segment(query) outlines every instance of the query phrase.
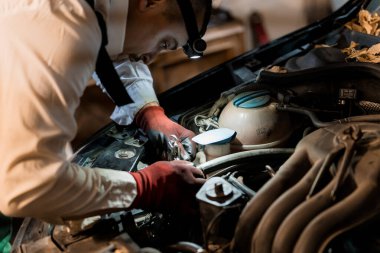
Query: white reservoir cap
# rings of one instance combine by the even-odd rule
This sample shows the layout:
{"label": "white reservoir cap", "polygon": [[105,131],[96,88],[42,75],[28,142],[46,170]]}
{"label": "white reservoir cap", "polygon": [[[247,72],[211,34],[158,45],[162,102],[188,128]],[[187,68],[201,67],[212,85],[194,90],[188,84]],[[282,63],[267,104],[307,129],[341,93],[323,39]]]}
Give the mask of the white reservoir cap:
{"label": "white reservoir cap", "polygon": [[220,144],[224,144],[229,143],[234,139],[236,135],[236,131],[228,128],[220,128],[208,131],[207,131],[196,136],[192,138],[193,141],[201,145],[206,145],[213,144],[215,145]]}

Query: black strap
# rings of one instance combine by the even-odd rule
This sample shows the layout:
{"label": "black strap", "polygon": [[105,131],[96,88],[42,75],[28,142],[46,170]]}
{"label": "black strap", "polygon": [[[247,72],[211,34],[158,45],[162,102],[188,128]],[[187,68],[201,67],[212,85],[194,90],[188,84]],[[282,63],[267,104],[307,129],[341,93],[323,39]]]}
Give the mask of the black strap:
{"label": "black strap", "polygon": [[101,82],[108,94],[117,106],[122,106],[133,102],[126,90],[121,80],[114,67],[111,59],[108,53],[105,48],[108,43],[106,23],[105,22],[102,15],[94,9],[94,0],[86,0],[93,9],[96,15],[98,22],[102,35],[102,41],[100,49],[97,58],[95,71]]}
{"label": "black strap", "polygon": [[190,41],[193,41],[201,37],[198,30],[197,23],[194,11],[191,3],[187,0],[177,0],[177,2],[183,16],[185,25],[189,38]]}
{"label": "black strap", "polygon": [[185,26],[188,33],[189,37],[190,40],[194,40],[198,38],[200,38],[205,35],[210,18],[212,10],[212,1],[210,0],[206,0],[206,4],[205,2],[206,7],[204,17],[200,31],[198,31],[198,25],[196,19],[196,15],[192,6],[191,2],[188,0],[177,0],[178,5],[180,9],[185,22]]}

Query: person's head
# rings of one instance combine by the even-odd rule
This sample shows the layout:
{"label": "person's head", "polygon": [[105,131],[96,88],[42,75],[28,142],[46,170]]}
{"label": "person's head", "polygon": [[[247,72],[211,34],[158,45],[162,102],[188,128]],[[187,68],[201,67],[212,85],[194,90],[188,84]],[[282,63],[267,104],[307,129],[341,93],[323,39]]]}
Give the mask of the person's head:
{"label": "person's head", "polygon": [[[125,43],[123,55],[127,55],[133,59],[140,59],[149,64],[161,50],[173,50],[186,44],[189,38],[183,18],[177,0],[130,0],[126,30]],[[182,1],[190,1],[195,13],[199,31],[204,21],[207,7],[211,0],[179,0]]]}

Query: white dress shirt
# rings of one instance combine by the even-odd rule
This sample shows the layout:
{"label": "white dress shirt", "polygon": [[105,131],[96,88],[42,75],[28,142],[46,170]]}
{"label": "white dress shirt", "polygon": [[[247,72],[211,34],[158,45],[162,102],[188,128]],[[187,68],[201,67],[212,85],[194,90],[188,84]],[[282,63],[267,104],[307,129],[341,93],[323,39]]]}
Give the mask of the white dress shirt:
{"label": "white dress shirt", "polygon": [[[124,209],[130,206],[136,195],[136,184],[132,176],[127,172],[108,170],[101,168],[84,168],[70,162],[65,148],[75,136],[77,128],[74,115],[80,99],[93,72],[101,40],[101,34],[94,12],[84,0],[1,0],[0,5],[0,143],[0,212],[8,216],[33,217],[54,223],[62,223],[67,219],[84,217],[96,214]],[[96,6],[105,15],[108,25],[115,21],[111,17],[118,17],[119,21],[126,21],[128,0],[96,0]],[[110,41],[122,39],[109,45],[109,51],[116,53],[123,48],[125,24],[115,22],[120,25],[108,27]]]}

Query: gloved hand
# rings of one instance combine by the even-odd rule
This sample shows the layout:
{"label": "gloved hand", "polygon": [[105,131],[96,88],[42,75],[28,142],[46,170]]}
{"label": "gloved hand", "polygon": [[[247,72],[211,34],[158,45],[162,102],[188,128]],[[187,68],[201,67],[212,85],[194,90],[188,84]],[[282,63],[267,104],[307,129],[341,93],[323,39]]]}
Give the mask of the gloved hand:
{"label": "gloved hand", "polygon": [[195,196],[196,193],[205,181],[202,171],[196,168],[189,162],[181,160],[171,161],[172,162],[163,161],[157,162],[143,169],[136,172],[130,172],[136,181],[137,189],[137,195],[131,207],[155,211],[180,211],[186,214],[190,214],[194,213],[196,205]]}
{"label": "gloved hand", "polygon": [[195,143],[191,140],[195,135],[193,132],[183,127],[175,122],[171,120],[166,116],[163,108],[157,105],[148,106],[139,111],[135,119],[136,124],[147,133],[149,138],[152,142],[156,149],[159,156],[163,153],[168,152],[167,144],[172,135],[176,136],[182,144],[187,153],[193,158],[196,152],[196,148]]}

